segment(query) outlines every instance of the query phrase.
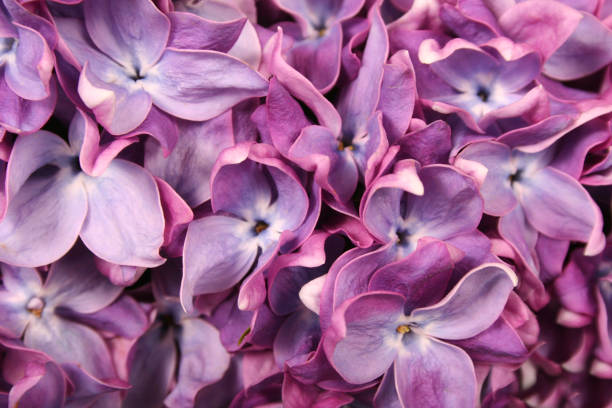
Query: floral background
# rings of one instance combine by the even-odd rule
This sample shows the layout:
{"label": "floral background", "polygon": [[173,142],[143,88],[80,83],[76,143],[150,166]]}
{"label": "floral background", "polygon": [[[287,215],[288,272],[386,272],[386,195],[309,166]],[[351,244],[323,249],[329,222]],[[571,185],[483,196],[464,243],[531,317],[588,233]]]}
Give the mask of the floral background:
{"label": "floral background", "polygon": [[611,222],[612,147],[612,0],[2,0],[0,4],[0,227],[0,404],[13,408],[40,407],[306,407],[487,407],[612,407],[612,253]]}

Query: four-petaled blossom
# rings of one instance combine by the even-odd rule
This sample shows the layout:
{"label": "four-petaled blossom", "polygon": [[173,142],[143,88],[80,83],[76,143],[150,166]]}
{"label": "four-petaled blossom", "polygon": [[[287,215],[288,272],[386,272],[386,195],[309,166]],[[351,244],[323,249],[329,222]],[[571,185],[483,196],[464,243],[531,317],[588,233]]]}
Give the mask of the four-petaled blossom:
{"label": "four-petaled blossom", "polygon": [[67,47],[64,51],[66,59],[81,69],[78,85],[78,93],[85,105],[93,111],[98,121],[112,134],[125,134],[135,129],[145,121],[153,105],[170,115],[189,120],[199,121],[211,119],[246,98],[264,96],[268,83],[247,65],[239,60],[217,51],[192,49],[182,49],[177,33],[184,35],[198,35],[198,30],[191,30],[183,25],[194,24],[187,13],[172,13],[165,15],[149,0],[110,0],[106,1],[84,0],[83,5],[83,20],[64,17],[55,18],[58,30]]}
{"label": "four-petaled blossom", "polygon": [[466,352],[459,347],[447,342],[471,338],[483,332],[498,319],[517,280],[513,272],[501,264],[485,264],[465,275],[443,299],[432,305],[421,305],[409,302],[401,294],[385,291],[373,291],[358,296],[345,303],[334,313],[332,324],[324,340],[326,354],[337,371],[350,383],[367,383],[385,374],[378,397],[388,399],[394,397],[380,394],[396,392],[402,405],[407,407],[476,406],[476,378],[472,361]]}
{"label": "four-petaled blossom", "polygon": [[18,138],[12,150],[7,169],[6,182],[7,208],[0,224],[0,261],[21,266],[39,266],[51,263],[67,253],[79,237],[92,252],[104,260],[122,265],[153,267],[165,262],[158,253],[163,241],[164,221],[158,188],[152,176],[139,165],[115,157],[130,141],[119,139],[102,151],[98,151],[99,133],[93,122],[82,113],[77,113],[72,122],[69,134],[70,145],[53,133],[42,131]]}

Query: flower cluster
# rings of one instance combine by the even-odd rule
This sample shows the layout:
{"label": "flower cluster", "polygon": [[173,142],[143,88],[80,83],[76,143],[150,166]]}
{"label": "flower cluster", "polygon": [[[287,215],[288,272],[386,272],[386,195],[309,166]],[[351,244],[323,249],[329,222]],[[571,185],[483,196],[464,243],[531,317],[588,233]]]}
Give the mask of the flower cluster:
{"label": "flower cluster", "polygon": [[333,408],[608,407],[612,405],[612,125],[612,0],[0,0],[0,208],[0,405],[13,408],[68,407]]}

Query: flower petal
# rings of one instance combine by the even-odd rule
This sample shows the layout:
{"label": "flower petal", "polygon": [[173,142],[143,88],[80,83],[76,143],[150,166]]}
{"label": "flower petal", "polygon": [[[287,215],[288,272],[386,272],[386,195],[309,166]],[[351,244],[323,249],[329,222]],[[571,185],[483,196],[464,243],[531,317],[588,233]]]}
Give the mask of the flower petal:
{"label": "flower petal", "polygon": [[603,224],[602,214],[598,207],[585,189],[572,177],[553,168],[548,167],[540,170],[520,184],[519,197],[529,223],[536,229],[552,238],[563,240],[573,240],[587,243],[585,255],[593,255],[599,253],[605,245],[605,237],[602,232]]}
{"label": "flower petal", "polygon": [[40,168],[49,164],[59,165],[73,154],[66,142],[56,135],[46,131],[41,131],[34,134],[21,136],[16,140],[11,152],[7,169],[7,181],[6,185],[8,202],[14,196],[33,173]]}
{"label": "flower petal", "polygon": [[493,142],[478,142],[470,144],[460,152],[454,164],[461,169],[468,167],[463,160],[474,161],[480,163],[485,166],[488,170],[484,181],[480,187],[480,191],[484,199],[484,211],[488,214],[496,216],[503,216],[512,210],[517,203],[517,200],[511,187],[510,178],[513,171],[511,161],[511,150],[504,144]]}
{"label": "flower petal", "polygon": [[119,295],[123,288],[112,285],[97,269],[92,255],[86,251],[79,248],[73,251],[67,256],[52,265],[42,292],[48,306],[68,308],[80,313],[93,313],[112,303]]}
{"label": "flower petal", "polygon": [[231,115],[229,112],[208,121],[196,123],[188,122],[183,122],[178,125],[181,135],[176,145],[168,157],[160,145],[151,139],[146,141],[145,167],[155,175],[170,184],[193,209],[210,198],[210,177],[213,166],[220,152],[233,144]]}
{"label": "flower petal", "polygon": [[477,335],[468,339],[453,341],[452,343],[467,351],[471,358],[478,362],[493,364],[519,364],[525,361],[528,356],[527,349],[516,331],[500,316],[489,328]]}
{"label": "flower petal", "polygon": [[7,407],[30,407],[51,408],[63,406],[65,401],[66,385],[65,377],[60,368],[56,363],[50,361],[46,363],[32,362],[26,363],[24,377],[14,384],[9,393]]}
{"label": "flower petal", "polygon": [[257,241],[251,238],[251,225],[239,219],[223,216],[209,216],[192,222],[189,226],[185,240],[183,260],[183,277],[181,285],[181,302],[187,311],[192,310],[192,297],[199,294],[220,292],[233,286],[246,274],[255,261],[258,252]]}
{"label": "flower petal", "polygon": [[53,78],[49,84],[49,96],[41,100],[32,101],[21,98],[9,88],[3,75],[0,79],[0,124],[9,131],[17,133],[28,133],[37,131],[48,121],[55,107],[57,98],[57,87]]}
{"label": "flower petal", "polygon": [[159,255],[159,249],[163,242],[164,222],[159,193],[153,177],[138,165],[118,159],[110,163],[104,174],[96,178],[88,178],[86,182],[89,210],[80,235],[86,246],[99,257],[110,262],[123,265],[154,267],[160,265],[164,260]]}
{"label": "flower petal", "polygon": [[168,330],[158,323],[151,327],[131,348],[128,355],[129,380],[131,387],[127,392],[123,402],[124,406],[163,406],[163,400],[169,391],[176,368],[178,355],[175,344],[172,330]]}
{"label": "flower petal", "polygon": [[449,407],[476,407],[476,395],[477,391],[476,380],[473,363],[465,352],[457,347],[434,339],[421,336],[407,334],[411,341],[404,341],[404,346],[395,362],[394,369],[396,388],[403,406],[408,407],[430,408]]}
{"label": "flower petal", "polygon": [[141,81],[146,91],[152,96],[154,105],[170,114],[183,119],[198,121],[211,119],[247,98],[265,96],[268,86],[267,81],[240,60],[215,51],[201,51],[173,49],[169,48],[165,51],[160,60],[147,74],[146,78]]}
{"label": "flower petal", "polygon": [[72,247],[77,238],[87,212],[87,200],[85,191],[80,181],[61,170],[51,177],[32,177],[22,186],[9,204],[5,217],[0,222],[0,261],[20,266],[39,266],[48,264],[60,258]]}
{"label": "flower petal", "polygon": [[93,330],[83,325],[63,319],[53,314],[45,314],[45,309],[41,318],[31,322],[25,333],[24,344],[29,347],[45,352],[60,364],[69,363],[75,363],[94,376],[101,379],[115,377],[111,356],[108,349],[101,336]]}
{"label": "flower petal", "polygon": [[92,40],[99,49],[119,63],[127,67],[132,67],[137,70],[145,71],[159,59],[167,43],[170,30],[170,21],[162,12],[157,9],[151,0],[133,0],[128,2],[121,0],[111,0],[102,2],[94,0],[84,0],[83,9],[87,31]]}
{"label": "flower petal", "polygon": [[508,297],[517,282],[516,274],[505,265],[490,263],[481,266],[471,271],[461,279],[449,293],[438,303],[429,307],[416,309],[411,313],[410,318],[421,330],[429,335],[444,339],[454,340],[470,338],[482,332],[494,323],[502,312]]}
{"label": "flower petal", "polygon": [[384,374],[392,364],[397,355],[400,344],[396,329],[404,316],[403,312],[404,298],[400,295],[389,292],[371,292],[356,297],[346,303],[334,313],[331,326],[326,333],[324,340],[325,351],[330,361],[339,374],[347,381],[354,384],[359,384],[371,381]]}
{"label": "flower petal", "polygon": [[5,71],[5,79],[12,90],[22,98],[30,100],[42,100],[49,96],[50,92],[49,87],[49,82],[53,65],[53,58],[49,49],[42,35],[27,26],[15,25],[19,33],[19,38],[15,52],[15,58],[7,60]]}
{"label": "flower petal", "polygon": [[219,22],[209,20],[195,14],[183,12],[171,12],[169,16],[171,23],[170,40],[169,38],[168,47],[183,49],[202,50],[213,50],[227,53],[235,43],[245,26],[247,19],[238,17],[229,21]]}
{"label": "flower petal", "polygon": [[182,330],[179,341],[181,359],[179,366],[177,382],[175,387],[165,400],[167,406],[186,407],[192,406],[197,393],[202,387],[220,380],[229,367],[230,356],[221,343],[218,330],[209,323],[201,319],[184,319],[181,325]]}
{"label": "flower petal", "polygon": [[438,240],[418,246],[415,251],[400,261],[385,266],[374,273],[369,282],[369,291],[387,290],[399,293],[406,297],[405,310],[410,311],[415,308],[429,305],[441,299],[452,275],[453,265],[448,249],[444,243]]}
{"label": "flower petal", "polygon": [[[149,324],[147,317],[141,307],[135,300],[128,296],[122,296],[109,305],[100,310],[93,313],[67,313],[63,312],[62,315],[68,317],[73,320],[84,323],[98,330],[116,334],[127,339],[135,339],[142,335],[147,328]],[[81,312],[81,309],[73,307],[74,312]],[[91,290],[87,292],[91,294]]]}
{"label": "flower petal", "polygon": [[112,71],[115,67],[111,65],[95,67],[89,60],[84,66],[79,78],[78,89],[79,95],[87,107],[93,110],[98,122],[106,128],[112,135],[120,135],[125,134],[133,130],[143,123],[151,109],[151,96],[136,84],[131,85],[129,79],[119,80],[117,83],[103,80],[96,71],[102,71],[109,77],[113,75]]}
{"label": "flower petal", "polygon": [[612,61],[612,31],[593,15],[583,12],[581,20],[573,33],[547,60],[541,71],[549,77],[562,81],[571,80],[587,76],[608,64]]}

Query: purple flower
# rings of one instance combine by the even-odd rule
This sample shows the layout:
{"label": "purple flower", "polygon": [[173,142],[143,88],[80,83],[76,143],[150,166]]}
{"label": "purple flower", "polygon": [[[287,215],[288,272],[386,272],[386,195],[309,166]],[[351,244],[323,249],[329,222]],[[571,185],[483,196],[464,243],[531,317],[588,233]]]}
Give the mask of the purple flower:
{"label": "purple flower", "polygon": [[334,314],[331,327],[325,334],[325,351],[335,369],[350,383],[364,383],[385,375],[375,399],[390,401],[398,397],[403,406],[428,406],[435,407],[458,403],[462,406],[474,406],[476,402],[476,379],[472,360],[462,349],[448,342],[471,338],[488,329],[499,317],[516,281],[514,273],[502,264],[485,264],[465,275],[443,299],[432,305],[406,304],[406,298],[398,293],[379,291],[365,293],[344,303]]}
{"label": "purple flower", "polygon": [[[44,283],[37,271],[33,269],[4,266],[2,271],[4,289],[0,293],[0,303],[2,310],[1,325],[16,338],[22,337],[26,346],[44,352],[61,364],[73,364],[89,375],[102,380],[111,380],[117,377],[113,362],[107,346],[101,336],[94,328],[116,333],[124,337],[134,338],[141,334],[146,324],[145,317],[139,306],[130,298],[119,298],[122,289],[109,283],[96,269],[91,256],[83,251],[77,250],[51,266]],[[116,321],[120,315],[122,321]]]}
{"label": "purple flower", "polygon": [[[308,195],[294,171],[281,158],[272,145],[243,143],[222,152],[211,175],[211,202],[214,215],[204,217],[191,223],[187,232],[184,251],[184,271],[181,289],[181,301],[186,310],[192,310],[192,299],[194,295],[219,292],[228,289],[237,283],[251,270],[254,274],[270,261],[279,250],[291,250],[309,235],[314,225],[305,222],[310,211]],[[288,242],[291,248],[283,248]],[[297,238],[297,244],[290,243]]]}
{"label": "purple flower", "polygon": [[295,68],[307,78],[318,89],[324,94],[332,88],[339,76],[341,59],[341,49],[343,41],[342,23],[357,14],[363,5],[364,0],[334,0],[330,1],[308,0],[274,0],[275,4],[283,10],[291,14],[296,21],[298,28],[289,23],[284,24],[288,32],[295,32],[296,42],[290,51],[290,60]]}
{"label": "purple flower", "polygon": [[[340,96],[337,109],[301,75],[287,64],[281,56],[282,36],[280,32],[271,40],[263,57],[274,77],[271,83],[267,101],[270,138],[282,154],[308,171],[314,171],[316,181],[331,194],[336,206],[345,207],[355,190],[360,179],[368,183],[373,179],[375,169],[388,147],[385,124],[394,142],[408,127],[408,123],[413,107],[411,99],[414,95],[412,67],[407,53],[398,53],[386,64],[388,53],[388,40],[378,6],[374,6],[367,17],[371,25],[362,60],[362,64],[355,79],[345,89]],[[291,98],[290,94],[304,102],[316,115],[319,125],[310,124],[298,104]]]}
{"label": "purple flower", "polygon": [[72,247],[78,236],[99,257],[115,264],[152,267],[165,262],[158,254],[163,241],[164,223],[159,192],[152,176],[138,165],[115,157],[129,141],[120,138],[101,150],[98,145],[99,135],[94,123],[82,113],[76,113],[69,134],[70,146],[55,134],[45,131],[19,137],[12,150],[7,169],[6,182],[7,207],[4,217],[0,222],[0,260],[13,265],[26,266],[38,266],[48,264],[60,258]]}
{"label": "purple flower", "polygon": [[605,244],[605,238],[602,232],[602,214],[586,190],[573,178],[562,170],[566,168],[564,156],[556,150],[557,145],[531,153],[524,152],[520,147],[513,149],[502,143],[490,141],[470,143],[460,152],[455,161],[455,165],[468,171],[473,168],[470,163],[476,163],[485,169],[486,173],[480,189],[485,205],[484,211],[491,215],[500,216],[499,233],[515,247],[527,266],[536,272],[539,268],[533,255],[538,233],[557,240],[572,240],[586,243],[585,254],[592,255],[599,253]]}
{"label": "purple flower", "polygon": [[188,315],[183,312],[178,301],[179,282],[177,270],[165,270],[156,270],[153,277],[154,293],[156,299],[154,320],[149,328],[130,349],[128,359],[129,382],[132,386],[126,395],[123,404],[127,406],[158,406],[162,404],[178,407],[193,407],[196,395],[200,389],[221,379],[229,366],[230,357],[221,343],[218,330],[208,322],[194,314]]}
{"label": "purple flower", "polygon": [[35,131],[41,128],[53,113],[57,97],[56,85],[51,77],[54,64],[54,59],[45,35],[51,37],[54,30],[46,20],[29,12],[15,0],[5,0],[0,6],[0,66],[2,70],[0,74],[0,97],[3,102],[0,111],[0,124],[9,131],[18,133]]}
{"label": "purple flower", "polygon": [[424,101],[434,110],[444,114],[457,113],[469,127],[480,133],[496,120],[521,116],[538,105],[544,90],[532,85],[540,70],[540,59],[536,53],[520,45],[515,45],[510,40],[500,38],[489,42],[480,48],[462,39],[452,39],[440,49],[434,38],[422,42],[418,51],[418,56],[421,63],[426,65],[430,71],[428,80],[423,76],[417,81],[419,92]]}
{"label": "purple flower", "polygon": [[[128,133],[143,123],[151,111],[153,105],[170,115],[189,120],[206,120],[216,116],[246,98],[264,95],[267,88],[267,82],[244,63],[219,51],[184,49],[178,41],[185,41],[184,35],[197,35],[199,30],[190,30],[182,25],[203,23],[194,16],[184,13],[171,13],[167,16],[158,10],[150,0],[112,1],[101,2],[85,0],[83,4],[83,19],[60,17],[55,19],[58,30],[67,47],[64,53],[66,59],[81,70],[78,86],[78,93],[84,104],[93,111],[98,121],[111,133],[116,135]],[[171,33],[184,33],[175,38]]]}

